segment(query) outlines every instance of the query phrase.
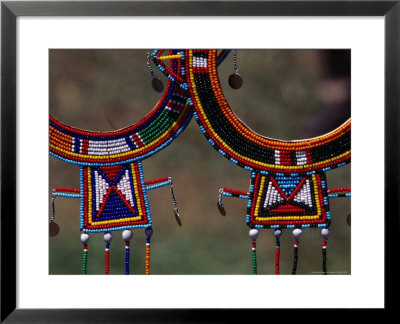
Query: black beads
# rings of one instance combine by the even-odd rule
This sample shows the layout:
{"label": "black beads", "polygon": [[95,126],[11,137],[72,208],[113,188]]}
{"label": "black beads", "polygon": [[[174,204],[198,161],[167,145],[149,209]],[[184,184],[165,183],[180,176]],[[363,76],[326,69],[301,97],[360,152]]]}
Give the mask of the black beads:
{"label": "black beads", "polygon": [[322,273],[325,275],[327,275],[327,264],[326,266],[327,261],[326,248],[323,247],[322,250]]}
{"label": "black beads", "polygon": [[242,77],[237,73],[234,73],[229,76],[228,82],[231,88],[234,89],[238,89],[242,87],[243,81]]}
{"label": "black beads", "polygon": [[153,88],[155,91],[160,93],[163,92],[164,88],[163,82],[161,80],[154,76],[152,79],[151,83]]}
{"label": "black beads", "polygon": [[50,221],[49,226],[49,234],[51,237],[55,236],[59,233],[60,229],[58,225],[58,224],[53,221]]}

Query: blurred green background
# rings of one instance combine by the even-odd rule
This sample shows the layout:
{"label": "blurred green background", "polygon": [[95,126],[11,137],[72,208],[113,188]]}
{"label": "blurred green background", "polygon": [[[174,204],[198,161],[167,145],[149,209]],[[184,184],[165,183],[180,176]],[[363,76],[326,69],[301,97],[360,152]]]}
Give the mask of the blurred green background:
{"label": "blurred green background", "polygon": [[[224,198],[227,217],[220,216],[216,206],[218,189],[223,186],[248,191],[250,173],[226,160],[209,145],[193,119],[183,133],[164,150],[143,161],[145,180],[167,176],[172,176],[183,227],[177,225],[172,212],[173,207],[168,186],[148,192],[154,231],[151,248],[151,274],[251,274],[251,242],[245,220],[247,200]],[[239,49],[238,54],[238,67],[245,83],[240,90],[231,90],[227,81],[230,74],[234,72],[232,54],[219,67],[221,85],[233,111],[253,130],[265,136],[289,140],[307,138],[321,135],[337,127],[350,117],[350,50],[255,50]],[[146,52],[151,50],[53,49],[49,51],[50,85],[50,114],[64,123],[83,129],[95,131],[111,131],[136,123],[150,111],[162,96],[151,88],[151,77],[146,64]],[[49,239],[49,274],[81,274],[82,244],[80,240],[78,199],[56,198],[56,221],[60,227],[60,234]],[[330,199],[330,208],[332,216],[331,235],[328,241],[328,271],[333,274],[351,274],[350,228],[345,219],[350,212],[350,198]],[[318,229],[303,230],[299,249],[298,274],[318,274],[321,270],[321,235]],[[57,187],[79,187],[79,167],[50,157],[49,182],[49,207],[51,189]],[[257,242],[258,274],[274,274],[275,240],[271,230],[261,230]],[[102,234],[91,234],[88,255],[88,274],[104,274],[104,242]],[[144,274],[145,246],[144,230],[136,229],[131,244],[131,274]],[[124,274],[125,248],[120,232],[114,232],[110,250],[110,274]],[[293,238],[291,230],[284,230],[281,239],[281,274],[290,274],[293,256]],[[326,173],[329,187],[350,186],[350,165]],[[155,70],[165,85],[167,79]]]}

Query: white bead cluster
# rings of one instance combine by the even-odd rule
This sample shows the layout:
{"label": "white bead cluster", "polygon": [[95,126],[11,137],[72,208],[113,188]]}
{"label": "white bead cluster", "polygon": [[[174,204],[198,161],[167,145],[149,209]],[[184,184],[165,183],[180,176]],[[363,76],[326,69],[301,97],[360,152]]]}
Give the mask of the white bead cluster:
{"label": "white bead cluster", "polygon": [[271,181],[270,181],[268,185],[268,187],[264,204],[264,208],[266,208],[276,203],[283,201],[283,199],[281,195],[278,191],[273,185]]}
{"label": "white bead cluster", "polygon": [[129,174],[129,170],[127,169],[124,174],[121,178],[117,185],[117,187],[128,201],[130,202],[131,206],[133,206],[133,200],[131,187]]}
{"label": "white bead cluster", "polygon": [[95,170],[94,173],[94,178],[96,194],[96,211],[100,210],[100,206],[103,202],[104,197],[106,194],[109,188],[109,186],[106,180]]}
{"label": "white bead cluster", "polygon": [[310,186],[310,180],[309,182],[308,178],[303,186],[295,196],[293,199],[296,202],[303,203],[309,206],[310,207],[312,207],[312,198]]}
{"label": "white bead cluster", "polygon": [[208,58],[193,56],[193,67],[202,68],[206,68],[208,66],[207,59]]}
{"label": "white bead cluster", "polygon": [[88,154],[91,155],[108,155],[108,154],[112,155],[127,152],[131,150],[126,141],[125,137],[122,138],[105,141],[97,141],[89,140],[88,147]]}

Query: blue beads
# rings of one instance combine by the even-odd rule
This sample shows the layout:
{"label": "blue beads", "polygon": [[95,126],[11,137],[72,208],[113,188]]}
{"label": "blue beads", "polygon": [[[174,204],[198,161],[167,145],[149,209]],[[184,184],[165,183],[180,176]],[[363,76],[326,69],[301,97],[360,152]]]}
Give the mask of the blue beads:
{"label": "blue beads", "polygon": [[125,253],[125,274],[128,275],[129,275],[129,264],[130,250],[129,246],[126,246]]}
{"label": "blue beads", "polygon": [[74,198],[80,198],[83,196],[80,194],[75,194],[67,193],[55,192],[54,191],[53,196],[57,197]]}
{"label": "blue beads", "polygon": [[166,182],[163,182],[152,185],[146,187],[146,190],[151,190],[164,186],[168,185],[171,183],[168,181],[164,181]]}

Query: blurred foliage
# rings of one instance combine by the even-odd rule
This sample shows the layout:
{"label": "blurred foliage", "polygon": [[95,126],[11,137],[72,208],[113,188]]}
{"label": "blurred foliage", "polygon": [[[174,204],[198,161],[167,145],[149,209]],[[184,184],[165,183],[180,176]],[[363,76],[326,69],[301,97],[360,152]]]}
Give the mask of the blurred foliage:
{"label": "blurred foliage", "polygon": [[[151,248],[151,274],[251,274],[251,244],[245,220],[246,200],[224,198],[227,216],[220,216],[216,206],[218,189],[224,186],[248,191],[250,173],[229,162],[212,148],[201,133],[195,120],[192,120],[185,131],[166,149],[143,161],[145,180],[166,176],[172,176],[183,227],[177,226],[172,211],[172,204],[168,187],[148,192],[154,231]],[[269,137],[284,139],[300,139],[321,135],[337,127],[350,117],[350,52],[345,50],[238,50],[238,66],[245,83],[240,90],[230,90],[227,79],[234,70],[231,54],[220,66],[220,80],[225,94],[234,112],[255,131]],[[49,50],[50,80],[50,114],[65,123],[79,128],[96,131],[110,131],[136,123],[153,108],[161,96],[152,90],[150,73],[146,65],[146,50]],[[61,230],[59,235],[49,239],[49,274],[80,274],[82,255],[79,226],[79,199],[56,198],[56,220]],[[350,199],[330,199],[330,208],[333,219],[327,252],[329,273],[351,274],[350,229],[345,220],[350,210]],[[321,230],[305,230],[301,238],[299,251],[298,274],[313,274],[321,272]],[[54,187],[79,187],[79,167],[50,157],[49,194]],[[260,274],[274,274],[275,241],[271,230],[261,230],[257,242],[258,270]],[[101,234],[91,234],[88,255],[88,274],[104,274],[104,240]],[[135,230],[131,246],[131,274],[144,274],[145,235],[143,230]],[[110,248],[110,274],[124,274],[125,247],[120,232],[114,232],[114,238]],[[281,238],[281,274],[290,274],[293,255],[293,235],[286,229]],[[350,186],[350,165],[326,173],[329,187]],[[166,83],[166,79],[156,70],[157,75]]]}

